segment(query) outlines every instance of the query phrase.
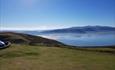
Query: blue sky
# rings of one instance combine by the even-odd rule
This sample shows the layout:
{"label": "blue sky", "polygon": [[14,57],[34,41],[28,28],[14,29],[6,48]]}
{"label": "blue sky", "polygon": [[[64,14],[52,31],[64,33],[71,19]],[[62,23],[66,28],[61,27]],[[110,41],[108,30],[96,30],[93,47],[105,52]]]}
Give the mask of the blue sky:
{"label": "blue sky", "polygon": [[96,25],[113,26],[115,26],[115,0],[0,0],[0,27],[1,29],[10,30],[14,30],[12,29],[19,30],[35,30],[53,29],[62,28],[79,26],[83,26],[92,25],[90,26]]}

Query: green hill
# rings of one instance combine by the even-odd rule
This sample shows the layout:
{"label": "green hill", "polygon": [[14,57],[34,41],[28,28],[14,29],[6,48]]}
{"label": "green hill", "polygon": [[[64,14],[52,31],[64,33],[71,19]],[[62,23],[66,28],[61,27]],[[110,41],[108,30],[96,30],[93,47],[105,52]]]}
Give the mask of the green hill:
{"label": "green hill", "polygon": [[27,34],[18,33],[10,32],[0,32],[0,40],[4,40],[8,41],[12,43],[18,44],[22,44],[35,45],[39,45],[52,46],[64,46],[64,44],[60,42],[53,40],[44,38],[39,36],[35,36]]}

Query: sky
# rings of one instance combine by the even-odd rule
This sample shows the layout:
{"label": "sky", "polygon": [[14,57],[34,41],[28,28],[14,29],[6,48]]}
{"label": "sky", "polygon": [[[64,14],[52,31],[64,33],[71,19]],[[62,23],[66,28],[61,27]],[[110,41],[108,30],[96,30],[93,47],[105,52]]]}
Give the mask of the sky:
{"label": "sky", "polygon": [[0,0],[0,29],[3,30],[41,30],[54,29],[63,28],[79,26],[89,26],[87,25],[93,26],[97,25],[106,26],[115,26],[115,0]]}

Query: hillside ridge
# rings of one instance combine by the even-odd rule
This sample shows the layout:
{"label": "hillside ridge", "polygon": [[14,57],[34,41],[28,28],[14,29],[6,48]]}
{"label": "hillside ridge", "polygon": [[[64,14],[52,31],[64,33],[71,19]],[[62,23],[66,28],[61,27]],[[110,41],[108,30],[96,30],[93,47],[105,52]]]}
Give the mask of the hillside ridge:
{"label": "hillside ridge", "polygon": [[38,36],[31,35],[22,33],[10,32],[0,32],[0,40],[8,41],[15,44],[22,44],[35,45],[40,45],[53,46],[64,46],[64,44],[55,40],[45,38]]}

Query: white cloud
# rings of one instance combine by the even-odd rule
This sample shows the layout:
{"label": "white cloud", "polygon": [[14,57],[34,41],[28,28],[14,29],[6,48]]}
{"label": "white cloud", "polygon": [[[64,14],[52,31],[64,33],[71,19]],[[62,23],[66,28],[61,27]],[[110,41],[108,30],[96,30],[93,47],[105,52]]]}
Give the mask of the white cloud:
{"label": "white cloud", "polygon": [[0,30],[50,30],[55,29],[66,28],[66,26],[58,25],[43,25],[39,26],[26,26],[28,27],[21,26],[9,27],[1,27]]}

